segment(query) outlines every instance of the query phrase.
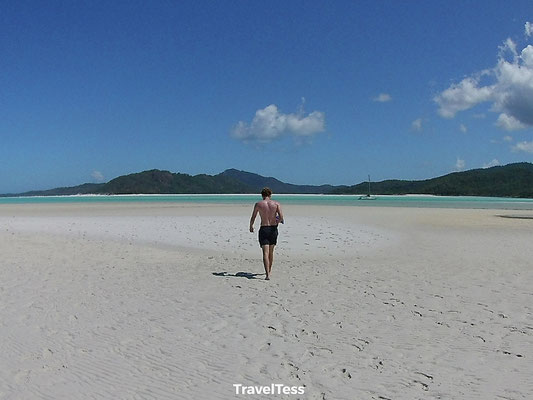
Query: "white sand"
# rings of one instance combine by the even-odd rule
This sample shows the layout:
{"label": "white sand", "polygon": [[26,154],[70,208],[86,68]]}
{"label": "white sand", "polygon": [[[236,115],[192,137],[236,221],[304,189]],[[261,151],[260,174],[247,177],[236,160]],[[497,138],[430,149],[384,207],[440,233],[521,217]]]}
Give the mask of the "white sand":
{"label": "white sand", "polygon": [[528,399],[533,392],[533,219],[507,219],[498,215],[533,216],[530,212],[349,207],[285,206],[287,224],[280,226],[280,239],[270,283],[265,281],[256,236],[247,231],[251,207],[233,206],[131,205],[0,205],[0,399],[187,399],[276,398],[280,396],[236,396],[233,384],[266,385],[273,383],[305,387],[305,394],[283,397],[309,399]]}

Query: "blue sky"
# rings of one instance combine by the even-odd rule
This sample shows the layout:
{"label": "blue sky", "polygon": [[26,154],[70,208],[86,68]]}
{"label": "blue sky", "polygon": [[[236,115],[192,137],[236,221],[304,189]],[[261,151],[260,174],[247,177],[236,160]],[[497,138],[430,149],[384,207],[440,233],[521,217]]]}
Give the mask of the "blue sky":
{"label": "blue sky", "polygon": [[533,45],[533,3],[526,1],[295,1],[60,1],[3,1],[0,25],[0,193],[76,185],[85,182],[106,181],[120,175],[156,168],[191,174],[215,174],[232,167],[300,184],[355,184],[367,179],[425,179],[458,170],[533,160]]}

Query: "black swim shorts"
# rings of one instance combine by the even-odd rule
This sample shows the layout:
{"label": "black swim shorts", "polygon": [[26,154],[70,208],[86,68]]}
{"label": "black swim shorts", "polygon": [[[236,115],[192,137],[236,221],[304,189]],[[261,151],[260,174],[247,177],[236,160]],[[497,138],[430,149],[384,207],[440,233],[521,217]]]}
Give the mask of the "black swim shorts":
{"label": "black swim shorts", "polygon": [[275,245],[277,244],[277,240],[278,232],[277,225],[272,225],[274,226],[261,226],[259,230],[259,242],[260,246],[267,245]]}

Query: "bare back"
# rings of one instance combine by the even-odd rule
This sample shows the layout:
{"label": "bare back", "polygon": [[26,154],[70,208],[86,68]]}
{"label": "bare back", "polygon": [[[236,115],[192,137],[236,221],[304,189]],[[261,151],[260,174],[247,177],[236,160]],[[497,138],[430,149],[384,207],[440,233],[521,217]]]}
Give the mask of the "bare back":
{"label": "bare back", "polygon": [[281,219],[282,216],[279,203],[268,198],[263,200],[256,203],[255,207],[259,214],[261,218],[261,226],[270,226],[277,225],[279,221],[275,217],[279,215]]}

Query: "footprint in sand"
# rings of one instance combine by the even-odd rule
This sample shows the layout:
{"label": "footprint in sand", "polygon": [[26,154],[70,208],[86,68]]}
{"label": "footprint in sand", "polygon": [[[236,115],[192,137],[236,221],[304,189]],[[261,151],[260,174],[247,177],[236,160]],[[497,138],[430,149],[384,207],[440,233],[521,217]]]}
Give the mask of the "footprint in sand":
{"label": "footprint in sand", "polygon": [[342,374],[348,378],[349,379],[353,378],[352,377],[350,373],[348,372],[346,368],[342,368]]}
{"label": "footprint in sand", "polygon": [[260,347],[260,351],[264,351],[269,350],[271,346],[271,342],[267,342]]}

